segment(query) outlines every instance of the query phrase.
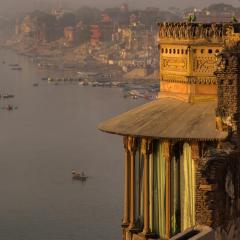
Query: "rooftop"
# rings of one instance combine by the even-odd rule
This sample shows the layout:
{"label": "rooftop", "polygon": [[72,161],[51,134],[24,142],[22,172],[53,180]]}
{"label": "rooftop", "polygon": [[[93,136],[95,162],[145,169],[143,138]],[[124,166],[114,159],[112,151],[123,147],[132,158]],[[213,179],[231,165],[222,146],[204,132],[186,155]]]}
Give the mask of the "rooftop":
{"label": "rooftop", "polygon": [[216,103],[215,101],[209,102],[201,102],[193,104],[169,98],[164,98],[146,104],[119,115],[98,125],[98,129],[112,134],[137,136],[144,137],[150,137],[158,139],[185,139],[208,140],[224,140],[227,136],[227,132],[223,132],[216,130],[215,115]]}

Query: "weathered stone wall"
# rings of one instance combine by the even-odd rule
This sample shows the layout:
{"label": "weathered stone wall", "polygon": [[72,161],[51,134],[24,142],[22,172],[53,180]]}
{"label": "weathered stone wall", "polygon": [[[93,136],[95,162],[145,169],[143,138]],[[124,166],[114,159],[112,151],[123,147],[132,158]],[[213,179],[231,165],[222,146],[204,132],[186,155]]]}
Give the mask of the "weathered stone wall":
{"label": "weathered stone wall", "polygon": [[217,121],[216,121],[218,130],[230,132],[227,141],[218,144],[210,143],[202,144],[199,149],[201,153],[197,162],[197,177],[196,200],[196,216],[197,224],[211,226],[215,231],[215,239],[238,239],[240,235],[239,230],[240,226],[239,222],[240,212],[240,152],[239,154],[240,127],[240,45],[236,44],[234,47],[226,48],[219,57],[218,69],[216,73],[218,90],[218,103],[216,111]]}
{"label": "weathered stone wall", "polygon": [[232,131],[236,135],[240,135],[240,94],[239,96],[240,88],[240,45],[238,43],[233,47],[225,49],[219,57],[218,69],[216,72],[218,88],[218,104],[217,111],[216,115],[221,119],[222,125],[219,130],[225,130]]}
{"label": "weathered stone wall", "polygon": [[240,215],[238,204],[239,194],[239,178],[240,172],[238,155],[234,144],[228,142],[221,145],[219,149],[212,147],[208,147],[203,157],[200,158],[198,165],[197,175],[196,210],[196,216],[197,224],[202,225],[207,225],[215,229],[220,226],[227,227],[230,220],[237,219]]}

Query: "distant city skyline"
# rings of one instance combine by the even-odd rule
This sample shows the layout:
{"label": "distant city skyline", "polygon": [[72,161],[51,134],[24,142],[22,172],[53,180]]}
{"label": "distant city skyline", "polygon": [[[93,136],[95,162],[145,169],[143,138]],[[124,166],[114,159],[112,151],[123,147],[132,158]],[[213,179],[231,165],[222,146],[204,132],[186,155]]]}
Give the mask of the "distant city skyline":
{"label": "distant city skyline", "polygon": [[97,4],[95,0],[88,0],[87,3],[83,0],[64,0],[60,1],[56,0],[10,0],[6,1],[0,0],[0,14],[6,16],[10,14],[13,14],[30,11],[35,9],[42,8],[55,5],[57,7],[58,2],[62,2],[63,6],[66,6],[70,8],[76,8],[88,5],[92,7],[102,8],[119,6],[120,4],[125,2],[129,4],[130,9],[136,9],[148,7],[157,7],[164,10],[168,9],[170,7],[174,7],[182,9],[189,7],[203,8],[211,4],[218,3],[232,4],[234,7],[240,6],[240,0],[230,0],[226,1],[218,0],[97,0]]}

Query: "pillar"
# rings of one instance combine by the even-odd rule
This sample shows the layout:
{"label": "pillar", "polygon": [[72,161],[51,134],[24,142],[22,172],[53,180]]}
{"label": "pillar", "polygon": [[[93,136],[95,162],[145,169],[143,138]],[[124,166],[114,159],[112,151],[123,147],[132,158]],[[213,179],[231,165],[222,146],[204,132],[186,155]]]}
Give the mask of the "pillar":
{"label": "pillar", "polygon": [[136,227],[135,218],[135,157],[137,149],[137,142],[135,138],[133,137],[129,137],[128,140],[128,150],[130,154],[130,216],[129,229],[131,230],[135,228]]}
{"label": "pillar", "polygon": [[150,197],[149,194],[150,190],[149,181],[149,158],[150,152],[152,149],[151,145],[151,141],[145,138],[143,138],[142,141],[141,149],[141,153],[144,157],[144,223],[143,234],[146,235],[150,234],[150,227],[149,210]]}
{"label": "pillar", "polygon": [[129,158],[128,141],[128,137],[124,137],[123,140],[125,152],[125,164],[124,169],[125,167],[124,174],[124,211],[122,227],[128,227],[130,221],[129,217],[130,203],[130,169]]}
{"label": "pillar", "polygon": [[171,213],[170,203],[171,199],[170,192],[170,185],[171,181],[170,176],[170,169],[171,165],[170,160],[170,144],[169,142],[165,142],[164,145],[164,156],[166,163],[166,238],[169,239],[170,239],[171,224],[170,219]]}

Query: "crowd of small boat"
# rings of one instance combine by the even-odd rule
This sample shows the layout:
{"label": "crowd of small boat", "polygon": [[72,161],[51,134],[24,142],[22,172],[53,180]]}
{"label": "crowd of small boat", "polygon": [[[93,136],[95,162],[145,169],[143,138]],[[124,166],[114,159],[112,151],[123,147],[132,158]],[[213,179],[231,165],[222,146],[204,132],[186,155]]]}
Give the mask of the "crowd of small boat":
{"label": "crowd of small boat", "polygon": [[[18,71],[22,70],[22,67],[18,64],[16,63],[12,64],[13,63],[9,64],[9,67],[13,70],[18,70]],[[4,60],[3,59],[2,64],[6,64],[6,61]]]}
{"label": "crowd of small boat", "polygon": [[92,79],[84,78],[86,79],[78,78],[66,78],[68,77],[63,78],[43,77],[42,76],[42,80],[45,80],[54,85],[58,85],[62,82],[67,83],[65,82],[77,83],[81,86],[102,87],[110,87],[108,88],[114,87],[118,87],[122,89],[124,98],[125,97],[130,97],[134,99],[143,98],[148,100],[152,100],[155,99],[159,90],[159,85],[158,83],[149,85],[144,85],[144,86],[137,84],[126,82],[110,81],[102,79],[97,81]]}
{"label": "crowd of small boat", "polygon": [[18,70],[18,71],[22,70],[22,67],[19,66],[19,64],[9,64],[9,66],[10,66],[12,70]]}

